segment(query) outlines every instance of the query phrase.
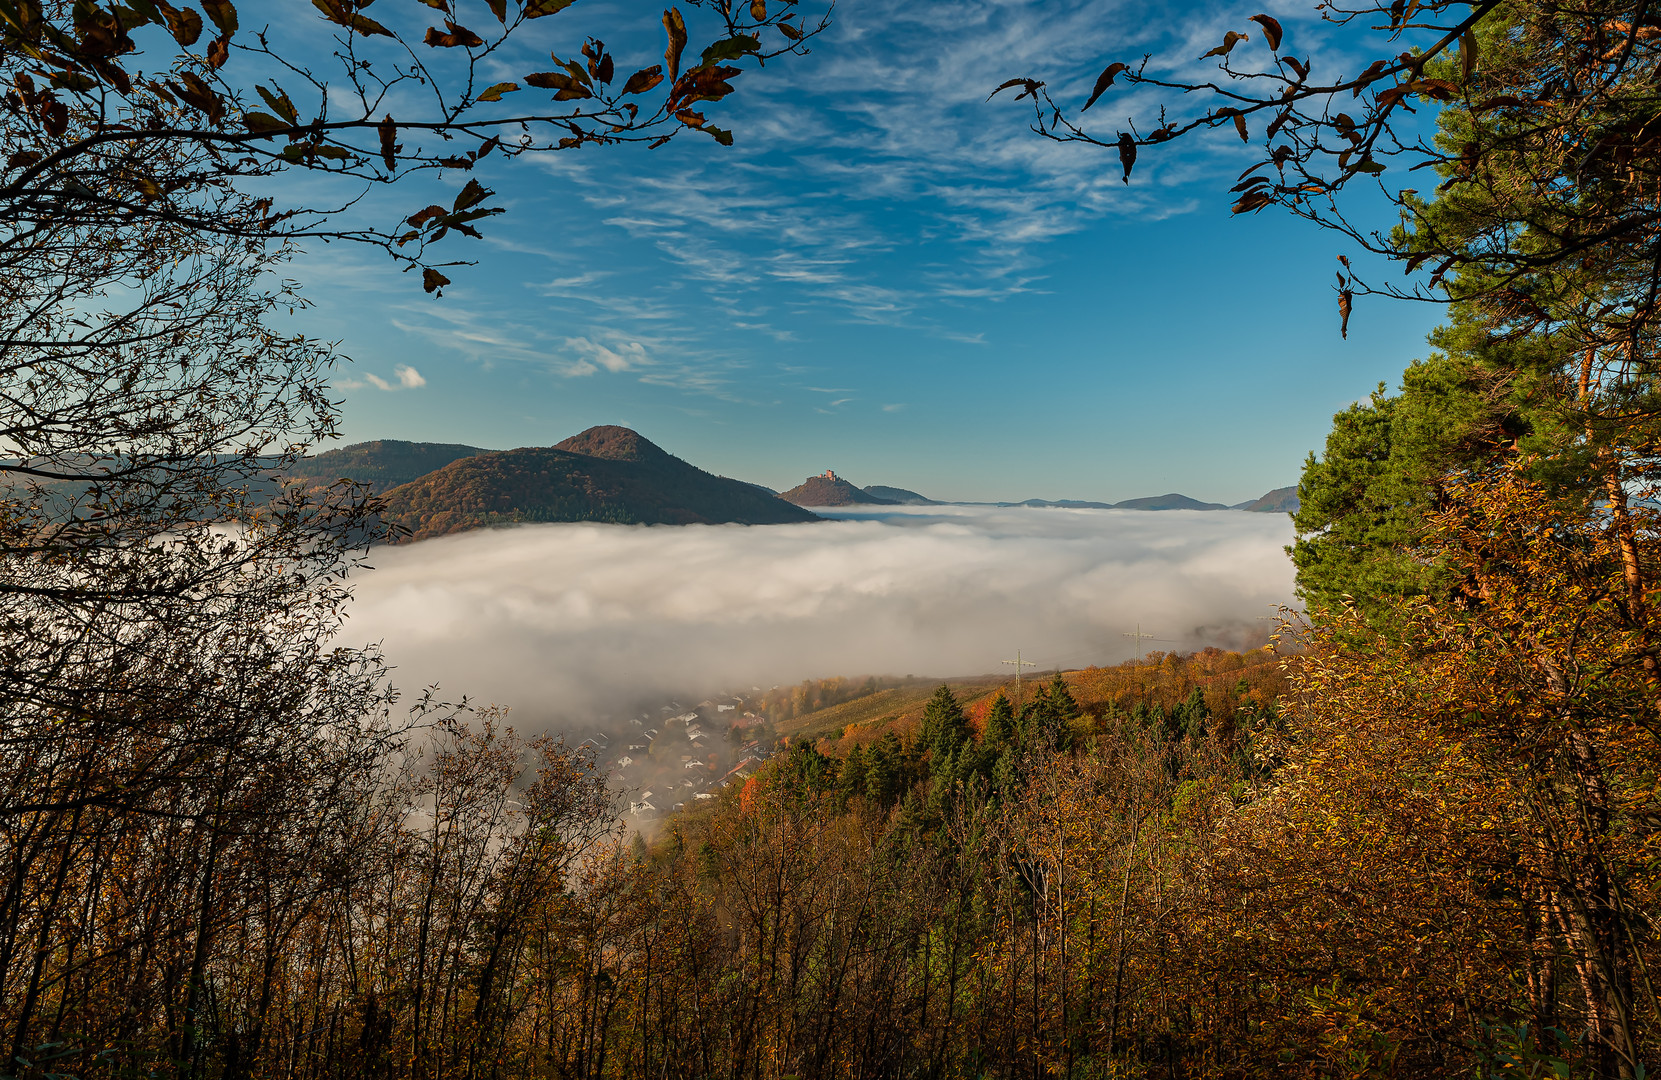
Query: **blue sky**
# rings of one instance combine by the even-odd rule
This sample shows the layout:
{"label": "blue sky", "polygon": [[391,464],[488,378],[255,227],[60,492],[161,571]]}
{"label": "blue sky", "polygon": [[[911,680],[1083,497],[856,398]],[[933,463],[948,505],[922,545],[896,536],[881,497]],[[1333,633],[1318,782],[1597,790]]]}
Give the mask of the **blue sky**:
{"label": "blue sky", "polygon": [[[1339,239],[1281,215],[1230,218],[1226,191],[1249,159],[1231,132],[1144,157],[1128,187],[1110,153],[1043,141],[1026,130],[1027,105],[985,95],[1007,76],[1046,77],[1062,100],[1081,101],[1104,61],[1161,49],[1192,58],[1265,6],[1286,21],[1289,46],[1312,52],[1323,32],[1305,4],[1199,5],[1038,0],[935,0],[919,6],[843,0],[811,56],[747,72],[710,118],[738,136],[727,150],[691,131],[663,149],[607,148],[503,165],[483,176],[510,210],[450,252],[479,260],[436,300],[371,252],[332,246],[307,253],[293,269],[316,305],[304,325],[355,361],[339,375],[346,442],[382,437],[507,447],[549,444],[596,423],[624,423],[698,466],[783,489],[829,466],[858,484],[894,484],[950,499],[1120,499],[1169,491],[1234,503],[1295,480],[1304,454],[1320,446],[1331,415],[1421,354],[1437,309],[1376,301],[1359,304],[1348,341],[1340,340],[1332,284]],[[543,24],[564,56],[589,32],[608,37],[627,71],[660,53],[659,6],[583,1]],[[1135,101],[1109,94],[1091,113],[1110,135]]]}

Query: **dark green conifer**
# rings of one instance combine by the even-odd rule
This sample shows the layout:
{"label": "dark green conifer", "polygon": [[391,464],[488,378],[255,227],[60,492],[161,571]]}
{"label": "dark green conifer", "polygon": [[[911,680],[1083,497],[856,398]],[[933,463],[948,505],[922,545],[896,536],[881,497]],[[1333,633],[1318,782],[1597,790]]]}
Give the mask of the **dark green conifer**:
{"label": "dark green conifer", "polygon": [[991,706],[984,735],[984,743],[990,748],[1002,748],[1014,739],[1016,728],[1015,716],[1012,704],[1005,694],[1000,690]]}
{"label": "dark green conifer", "polygon": [[897,737],[891,730],[875,745],[867,756],[866,771],[866,795],[873,802],[882,807],[890,806],[901,792],[903,778],[904,750]]}
{"label": "dark green conifer", "polygon": [[959,702],[948,686],[942,684],[935,692],[925,708],[918,750],[930,750],[937,756],[950,755],[971,738],[968,719]]}
{"label": "dark green conifer", "polygon": [[1188,740],[1196,742],[1203,740],[1208,734],[1208,721],[1211,715],[1200,687],[1195,687],[1186,701],[1180,706],[1181,712],[1180,724],[1183,736]]}
{"label": "dark green conifer", "polygon": [[838,781],[839,794],[845,799],[865,794],[867,778],[867,766],[866,757],[860,745],[856,744],[849,752],[841,766]]}

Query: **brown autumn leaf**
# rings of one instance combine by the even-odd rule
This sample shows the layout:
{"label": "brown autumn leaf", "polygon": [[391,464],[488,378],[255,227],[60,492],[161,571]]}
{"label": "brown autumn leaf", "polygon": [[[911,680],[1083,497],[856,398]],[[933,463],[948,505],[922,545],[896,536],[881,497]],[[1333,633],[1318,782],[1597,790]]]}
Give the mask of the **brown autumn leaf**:
{"label": "brown autumn leaf", "polygon": [[442,294],[439,290],[450,284],[451,280],[437,270],[426,267],[423,271],[423,287],[425,292]]}
{"label": "brown autumn leaf", "polygon": [[1092,93],[1080,111],[1088,110],[1113,83],[1118,74],[1129,69],[1129,65],[1121,62],[1115,62],[1107,67],[1097,78]]}
{"label": "brown autumn leaf", "polygon": [[447,19],[443,20],[448,32],[441,32],[429,26],[423,42],[430,47],[452,48],[457,47],[477,48],[483,46],[484,40],[467,28]]}
{"label": "brown autumn leaf", "polygon": [[1364,87],[1381,76],[1389,63],[1384,60],[1375,60],[1356,78],[1351,97],[1358,97]]}
{"label": "brown autumn leaf", "polygon": [[664,56],[668,70],[668,79],[678,82],[681,56],[688,40],[685,24],[678,8],[671,8],[664,11],[663,21],[668,41]]}
{"label": "brown autumn leaf", "polygon": [[1452,83],[1446,80],[1431,78],[1417,80],[1409,84],[1407,88],[1409,93],[1416,93],[1434,100],[1443,101],[1451,100],[1457,93],[1458,88]]}
{"label": "brown autumn leaf", "polygon": [[1340,292],[1338,306],[1341,319],[1341,337],[1347,340],[1347,327],[1353,305],[1353,292],[1347,288]]}
{"label": "brown autumn leaf", "polygon": [[1250,21],[1256,22],[1262,27],[1265,39],[1272,51],[1278,52],[1283,36],[1282,28],[1278,21],[1266,14],[1260,14],[1251,17]]}
{"label": "brown autumn leaf", "polygon": [[519,90],[519,84],[512,82],[501,82],[488,88],[479,95],[478,100],[485,102],[497,102],[501,100],[502,95]]}
{"label": "brown autumn leaf", "polygon": [[289,129],[291,125],[277,117],[258,111],[250,111],[245,113],[242,119],[245,127],[251,132],[257,134],[264,134]]}
{"label": "brown autumn leaf", "polygon": [[1473,76],[1478,57],[1478,48],[1474,28],[1468,28],[1461,38],[1460,60],[1463,77],[1468,80]]}
{"label": "brown autumn leaf", "polygon": [[1029,96],[1036,97],[1036,90],[1044,85],[1042,82],[1028,78],[1014,78],[1005,81],[992,91],[987,100],[989,101],[1004,90],[1020,85],[1024,88],[1022,93],[1017,95],[1016,101]]}
{"label": "brown autumn leaf", "polygon": [[193,107],[206,114],[210,125],[217,125],[224,115],[224,102],[201,77],[192,72],[186,71],[181,74],[178,83],[172,84],[175,93]]}
{"label": "brown autumn leaf", "polygon": [[1249,135],[1245,118],[1243,113],[1239,111],[1235,111],[1232,118],[1237,131],[1243,142],[1249,142]]}
{"label": "brown autumn leaf", "polygon": [[542,72],[526,75],[523,81],[532,87],[556,90],[555,100],[560,101],[593,97],[591,90],[573,76],[565,72]]}
{"label": "brown autumn leaf", "polygon": [[236,10],[230,0],[200,0],[203,11],[213,23],[223,37],[228,38],[238,30],[238,18]]}
{"label": "brown autumn leaf", "polygon": [[174,9],[169,7],[162,9],[169,31],[180,46],[187,48],[195,44],[200,37],[203,29],[202,17],[192,9]]}
{"label": "brown autumn leaf", "polygon": [[429,221],[445,216],[447,212],[443,207],[437,204],[432,204],[406,219],[406,223],[419,229]]}
{"label": "brown autumn leaf", "polygon": [[265,102],[272,108],[273,112],[287,120],[291,124],[298,124],[298,115],[297,111],[288,95],[278,86],[275,93],[263,85],[256,85],[256,90]]}
{"label": "brown autumn leaf", "polygon": [[1123,175],[1122,182],[1127,185],[1137,156],[1137,147],[1134,139],[1129,133],[1121,133],[1117,141],[1118,154],[1123,168]]}
{"label": "brown autumn leaf", "polygon": [[329,21],[356,31],[363,36],[373,35],[395,37],[393,33],[384,26],[354,10],[342,0],[312,0],[313,6],[320,10]]}
{"label": "brown autumn leaf", "polygon": [[396,171],[396,155],[398,147],[395,141],[397,131],[395,123],[388,113],[378,126],[379,142],[383,161],[389,173]]}
{"label": "brown autumn leaf", "polygon": [[463,189],[457,196],[453,204],[453,212],[458,213],[468,209],[487,198],[493,193],[485,188],[475,179],[470,179]]}
{"label": "brown autumn leaf", "polygon": [[636,94],[648,91],[660,84],[664,78],[660,64],[636,72],[628,78],[623,87],[622,94]]}
{"label": "brown autumn leaf", "polygon": [[228,59],[228,38],[222,36],[211,41],[206,52],[206,63],[210,70],[216,70],[223,66]]}
{"label": "brown autumn leaf", "polygon": [[1217,56],[1227,56],[1237,44],[1250,38],[1247,34],[1230,31],[1225,34],[1223,43],[1203,54],[1201,59]]}
{"label": "brown autumn leaf", "polygon": [[63,136],[67,131],[69,119],[68,109],[63,103],[54,99],[49,99],[41,106],[40,117],[44,128],[50,137],[57,138]]}
{"label": "brown autumn leaf", "polygon": [[803,37],[802,32],[793,25],[785,21],[781,20],[776,25],[780,32],[787,38],[792,41],[798,41]]}
{"label": "brown autumn leaf", "polygon": [[534,19],[557,13],[570,6],[574,0],[527,0],[523,9],[526,18]]}
{"label": "brown autumn leaf", "polygon": [[506,19],[506,0],[486,0],[488,6],[499,22],[505,25]]}
{"label": "brown autumn leaf", "polygon": [[674,114],[676,118],[688,126],[695,127],[702,127],[706,122],[706,116],[691,109],[683,109]]}
{"label": "brown autumn leaf", "polygon": [[767,17],[766,0],[750,0],[749,8],[751,16],[756,22],[764,22]]}
{"label": "brown autumn leaf", "polygon": [[743,69],[729,66],[704,67],[690,69],[677,82],[671,92],[669,100],[671,108],[702,100],[719,100],[735,91],[728,80],[742,73]]}

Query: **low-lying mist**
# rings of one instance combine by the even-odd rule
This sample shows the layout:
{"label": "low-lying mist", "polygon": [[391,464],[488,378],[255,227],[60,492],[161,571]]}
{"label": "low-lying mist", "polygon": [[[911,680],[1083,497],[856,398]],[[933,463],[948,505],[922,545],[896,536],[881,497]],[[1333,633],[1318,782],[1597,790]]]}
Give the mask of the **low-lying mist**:
{"label": "low-lying mist", "polygon": [[446,694],[511,706],[520,725],[605,726],[603,717],[664,699],[841,674],[954,675],[1001,671],[1017,651],[1043,668],[1112,663],[1130,658],[1137,646],[1127,635],[1141,626],[1147,649],[1240,648],[1266,640],[1275,606],[1292,602],[1292,569],[1283,549],[1293,532],[1285,515],[1237,512],[1131,511],[943,506],[836,512],[833,522],[773,526],[624,526],[546,523],[480,531],[377,551],[375,571],[361,575],[345,636],[352,641],[380,641],[407,690],[437,682]]}

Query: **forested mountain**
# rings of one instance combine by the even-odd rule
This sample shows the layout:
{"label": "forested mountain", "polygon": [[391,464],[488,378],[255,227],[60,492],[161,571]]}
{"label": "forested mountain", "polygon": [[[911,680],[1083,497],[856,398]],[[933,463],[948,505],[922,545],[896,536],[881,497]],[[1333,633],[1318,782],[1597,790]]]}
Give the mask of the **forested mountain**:
{"label": "forested mountain", "polygon": [[916,492],[907,489],[880,485],[869,485],[861,489],[867,494],[877,498],[901,504],[922,505],[938,505],[937,501],[928,498]]}
{"label": "forested mountain", "polygon": [[387,493],[387,520],[408,530],[408,540],[419,540],[491,525],[525,522],[598,521],[625,524],[771,524],[817,520],[814,515],[744,482],[714,476],[671,455],[628,428],[594,427],[551,448],[526,448],[464,457]]}
{"label": "forested mountain", "polygon": [[[346,477],[381,493],[425,477],[459,460],[497,452],[461,444],[376,440],[355,444],[299,460],[285,474],[320,487]],[[857,487],[828,470],[781,495],[766,487],[745,481],[738,482],[802,507],[868,504],[943,505],[913,490],[881,485]],[[556,444],[552,449],[606,460],[634,462],[673,472],[670,463],[679,461],[630,429],[618,426],[596,426]],[[1017,505],[1043,507],[1158,510],[1181,509],[1224,509],[1223,504],[1207,503],[1176,493],[1112,503],[1091,501],[1029,499]],[[1277,489],[1231,509],[1268,512],[1294,512],[1297,508],[1296,485]],[[744,516],[714,517],[695,511],[694,521],[745,520],[749,523],[774,523]],[[603,509],[598,517],[528,517],[521,520],[612,520]],[[451,507],[465,518],[478,513],[473,500],[466,506]],[[443,510],[435,503],[425,506],[424,513],[435,514]],[[448,480],[436,490],[453,491]],[[630,520],[660,520],[636,516]]]}
{"label": "forested mountain", "polygon": [[877,496],[857,487],[828,470],[823,474],[809,478],[796,487],[780,494],[779,498],[799,506],[842,506],[858,504],[895,505],[900,501]]}
{"label": "forested mountain", "polygon": [[1300,504],[1297,484],[1272,490],[1256,499],[1237,505],[1232,508],[1252,512],[1295,513],[1299,508]]}
{"label": "forested mountain", "polygon": [[1157,510],[1217,510],[1229,508],[1222,504],[1202,502],[1178,493],[1169,493],[1165,495],[1133,499],[1114,504],[1116,509]]}
{"label": "forested mountain", "polygon": [[309,482],[311,486],[323,486],[344,478],[362,483],[381,493],[416,479],[462,458],[492,452],[468,445],[384,440],[376,440],[347,446],[300,459],[285,471],[287,476]]}

